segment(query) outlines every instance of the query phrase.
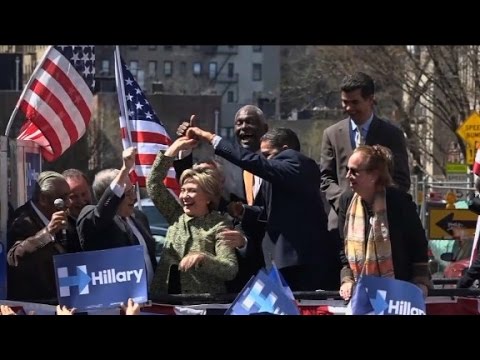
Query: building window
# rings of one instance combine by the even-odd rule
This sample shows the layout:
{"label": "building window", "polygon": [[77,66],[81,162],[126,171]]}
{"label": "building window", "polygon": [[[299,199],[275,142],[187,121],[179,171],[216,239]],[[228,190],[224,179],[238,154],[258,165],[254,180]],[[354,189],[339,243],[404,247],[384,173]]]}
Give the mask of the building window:
{"label": "building window", "polygon": [[252,80],[255,81],[261,81],[262,79],[262,64],[256,63],[253,64],[252,76]]}
{"label": "building window", "polygon": [[201,74],[202,68],[201,63],[199,62],[194,62],[193,65],[193,74],[197,76]]}
{"label": "building window", "polygon": [[227,102],[229,103],[233,103],[234,101],[234,92],[232,91],[228,91],[227,94]]}
{"label": "building window", "polygon": [[181,61],[183,62],[180,62],[180,75],[185,76],[187,72],[187,63],[185,61]]}
{"label": "building window", "polygon": [[173,72],[173,66],[172,61],[164,61],[164,75],[167,77],[172,76]]}
{"label": "building window", "polygon": [[153,51],[157,49],[157,46],[155,45],[149,45],[148,48],[149,50],[153,50]]}
{"label": "building window", "polygon": [[151,77],[155,78],[157,74],[157,61],[149,61],[148,64],[148,76]]}
{"label": "building window", "polygon": [[261,52],[262,50],[262,46],[257,45],[253,45],[255,46],[252,46],[253,50],[253,52]]}
{"label": "building window", "polygon": [[172,51],[173,50],[173,46],[164,46],[164,50],[167,51]]}
{"label": "building window", "polygon": [[145,78],[144,70],[140,70],[140,68],[137,72],[137,74],[136,79],[137,77],[137,82],[140,88],[143,89],[145,84],[144,78]]}
{"label": "building window", "polygon": [[214,79],[216,77],[217,73],[217,63],[215,62],[210,62],[209,65],[209,79]]}
{"label": "building window", "polygon": [[109,64],[109,60],[102,60],[101,67],[100,75],[109,75],[110,69]]}
{"label": "building window", "polygon": [[132,60],[129,65],[129,69],[133,76],[135,76],[137,75],[138,67],[138,61]]}
{"label": "building window", "polygon": [[232,78],[234,75],[234,63],[228,63],[228,70],[227,68],[228,73],[227,73],[229,78]]}

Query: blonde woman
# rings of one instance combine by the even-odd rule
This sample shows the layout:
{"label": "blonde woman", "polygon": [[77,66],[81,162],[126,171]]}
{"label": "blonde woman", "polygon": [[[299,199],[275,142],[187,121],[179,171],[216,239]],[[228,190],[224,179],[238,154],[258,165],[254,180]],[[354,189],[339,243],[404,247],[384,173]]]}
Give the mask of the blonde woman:
{"label": "blonde woman", "polygon": [[393,186],[391,174],[394,166],[390,150],[380,145],[369,146],[363,145],[356,148],[348,161],[346,176],[349,181],[351,190],[341,194],[339,210],[339,230],[345,246],[340,255],[342,263],[340,295],[346,300],[352,296],[352,287],[361,275],[369,275],[394,278],[415,283],[427,295],[430,284],[430,274],[428,268],[427,240],[414,203],[410,195]]}
{"label": "blonde woman", "polygon": [[198,168],[185,170],[180,178],[181,189],[178,202],[165,186],[163,181],[176,156],[180,150],[185,150],[194,147],[197,141],[183,137],[178,139],[163,153],[158,153],[147,182],[147,191],[154,204],[171,225],[168,230],[162,254],[151,287],[151,294],[180,293],[226,293],[225,281],[232,280],[238,272],[238,264],[234,249],[226,245],[220,232],[233,228],[227,217],[216,211],[220,199],[221,189],[220,177],[216,169],[206,168]]}

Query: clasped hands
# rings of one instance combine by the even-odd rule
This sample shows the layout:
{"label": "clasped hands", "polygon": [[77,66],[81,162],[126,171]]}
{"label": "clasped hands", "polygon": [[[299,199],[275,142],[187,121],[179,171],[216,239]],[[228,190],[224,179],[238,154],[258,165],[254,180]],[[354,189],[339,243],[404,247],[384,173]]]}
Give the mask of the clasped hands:
{"label": "clasped hands", "polygon": [[195,115],[192,115],[189,122],[187,121],[182,122],[178,128],[176,134],[180,137],[185,137],[189,139],[200,140],[204,140],[210,142],[212,141],[215,135],[207,131],[205,131],[195,126]]}

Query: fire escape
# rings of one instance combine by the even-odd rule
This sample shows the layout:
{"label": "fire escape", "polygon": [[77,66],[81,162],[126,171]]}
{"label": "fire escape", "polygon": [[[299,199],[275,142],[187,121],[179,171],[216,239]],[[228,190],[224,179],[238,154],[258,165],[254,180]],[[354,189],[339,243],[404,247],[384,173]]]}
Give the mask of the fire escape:
{"label": "fire escape", "polygon": [[[216,87],[215,85],[222,84],[221,93],[222,99],[229,89],[230,89],[237,84],[237,94],[238,92],[238,81],[239,77],[238,73],[235,73],[233,67],[228,67],[227,65],[232,58],[233,56],[238,54],[238,46],[226,45],[220,46],[202,46],[202,49],[205,55],[212,56],[213,59],[218,60],[220,64],[217,68],[215,75],[211,78],[208,87]],[[226,71],[224,71],[226,65],[227,67]]]}

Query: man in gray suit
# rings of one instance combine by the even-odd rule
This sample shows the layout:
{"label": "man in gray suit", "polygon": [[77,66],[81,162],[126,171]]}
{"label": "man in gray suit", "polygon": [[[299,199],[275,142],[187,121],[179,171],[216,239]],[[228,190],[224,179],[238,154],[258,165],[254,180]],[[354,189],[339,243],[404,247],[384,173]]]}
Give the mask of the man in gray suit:
{"label": "man in gray suit", "polygon": [[341,96],[343,108],[349,117],[327,128],[323,134],[321,160],[321,189],[324,193],[331,207],[329,215],[329,230],[334,232],[338,231],[337,215],[340,195],[348,187],[347,172],[346,168],[348,160],[356,146],[361,144],[372,145],[378,144],[387,147],[392,151],[394,159],[393,168],[393,180],[400,189],[408,191],[410,187],[410,174],[404,133],[396,126],[377,117],[374,113],[374,83],[371,77],[364,73],[358,72],[344,78],[341,85]]}

